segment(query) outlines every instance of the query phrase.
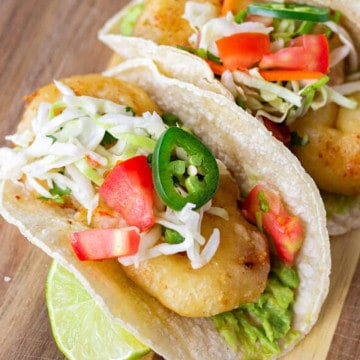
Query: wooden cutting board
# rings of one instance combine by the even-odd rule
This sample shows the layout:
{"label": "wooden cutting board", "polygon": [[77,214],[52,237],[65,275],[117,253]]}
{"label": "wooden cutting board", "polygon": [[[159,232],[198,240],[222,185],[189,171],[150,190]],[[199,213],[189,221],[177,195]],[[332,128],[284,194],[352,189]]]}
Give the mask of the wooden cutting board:
{"label": "wooden cutting board", "polygon": [[[22,96],[30,93],[39,86],[61,77],[73,74],[102,71],[107,65],[112,53],[97,41],[96,32],[108,18],[129,1],[123,0],[97,0],[78,2],[67,0],[1,0],[0,23],[0,86],[2,90],[0,97],[0,132],[1,146],[5,145],[4,136],[13,132],[23,108]],[[27,359],[64,360],[63,356],[58,350],[51,334],[45,303],[45,280],[51,261],[47,256],[21,236],[17,229],[7,224],[0,217],[0,360],[22,360]],[[333,261],[333,272],[331,276],[331,288],[318,323],[308,337],[285,359],[352,360],[357,358],[360,352],[360,289],[359,285],[360,273],[358,262],[360,251],[360,230],[345,236],[333,239],[331,244]],[[356,268],[359,277],[351,282]]]}

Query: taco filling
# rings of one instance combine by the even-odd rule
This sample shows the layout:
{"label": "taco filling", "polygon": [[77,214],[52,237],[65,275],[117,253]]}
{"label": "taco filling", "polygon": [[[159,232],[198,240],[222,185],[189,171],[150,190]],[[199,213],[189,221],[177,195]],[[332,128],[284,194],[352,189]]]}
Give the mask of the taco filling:
{"label": "taco filling", "polygon": [[[360,92],[358,51],[355,43],[343,24],[342,14],[338,11],[331,11],[327,8],[295,4],[253,3],[236,13],[229,11],[222,17],[209,19],[201,25],[191,9],[197,4],[187,2],[185,15],[194,29],[194,33],[190,39],[191,44],[189,51],[206,54],[206,60],[223,85],[232,93],[237,104],[247,110],[261,122],[280,140],[293,151],[320,188],[327,207],[328,217],[341,212],[340,206],[345,203],[339,197],[350,199],[346,202],[348,211],[358,203],[360,184],[358,156],[360,150],[359,135],[359,96]],[[335,213],[327,194],[337,194],[339,206]],[[335,229],[331,232],[342,232],[342,229]]]}
{"label": "taco filling", "polygon": [[117,92],[124,90],[124,84],[118,80],[95,75],[66,79],[41,89],[31,97],[26,113],[17,133],[6,138],[13,143],[13,148],[1,148],[1,180],[16,182],[32,195],[34,200],[65,211],[71,220],[83,224],[83,230],[72,232],[68,240],[79,261],[93,261],[117,259],[128,276],[167,307],[185,317],[211,317],[216,328],[234,350],[251,354],[255,351],[266,358],[281,352],[280,342],[294,342],[302,333],[291,329],[294,303],[299,282],[294,262],[304,239],[304,231],[300,219],[287,211],[279,195],[274,191],[259,183],[251,185],[242,197],[239,193],[238,187],[224,166],[201,141],[172,114],[162,114],[155,104],[145,102],[145,110],[132,102],[129,106],[119,104],[117,99],[128,100]]}
{"label": "taco filling", "polygon": [[[359,158],[360,146],[358,138],[359,130],[359,71],[358,48],[355,29],[350,29],[349,22],[341,11],[308,4],[241,1],[177,1],[177,11],[181,13],[182,27],[177,31],[169,25],[173,15],[166,5],[149,0],[131,2],[127,8],[109,21],[100,33],[100,38],[124,57],[143,56],[135,45],[130,47],[132,51],[126,54],[121,50],[114,35],[119,34],[152,40],[159,45],[164,58],[161,63],[165,73],[216,92],[221,91],[207,77],[206,69],[193,61],[195,76],[184,66],[169,66],[166,57],[178,57],[180,62],[186,59],[176,51],[165,52],[166,46],[170,45],[204,60],[229,94],[230,98],[264,124],[269,131],[293,151],[307,171],[313,178],[321,191],[327,208],[329,229],[334,236],[357,226],[360,188]],[[144,55],[158,61],[151,44],[143,42]],[[343,215],[345,203],[348,217]],[[156,19],[154,24],[149,22],[150,18]],[[334,201],[340,205],[334,208]],[[170,35],[176,33],[176,38]]]}

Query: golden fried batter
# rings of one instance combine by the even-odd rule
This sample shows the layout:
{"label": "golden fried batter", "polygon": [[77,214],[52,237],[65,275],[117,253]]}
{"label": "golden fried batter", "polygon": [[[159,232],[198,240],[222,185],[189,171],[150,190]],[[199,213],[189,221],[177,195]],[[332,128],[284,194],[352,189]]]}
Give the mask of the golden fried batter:
{"label": "golden fried batter", "polygon": [[[147,111],[161,113],[160,109],[154,101],[147,95],[145,91],[135,84],[131,84],[114,78],[106,77],[96,74],[74,76],[60,80],[74,91],[76,95],[81,95],[107,99],[117,103],[130,106],[138,116]],[[27,106],[22,120],[19,126],[19,131],[28,125],[29,121],[35,116],[40,103],[45,102],[53,103],[59,100],[60,94],[54,83],[41,88],[26,98]]]}
{"label": "golden fried batter", "polygon": [[[188,38],[193,32],[187,20],[182,18],[184,11],[186,0],[145,0],[145,9],[138,19],[133,30],[133,35],[136,36],[152,40],[159,44],[176,46],[177,45],[189,46]],[[208,1],[198,0],[195,2],[204,3],[210,3],[214,5],[218,8],[220,14],[220,8],[221,0],[212,0]]]}
{"label": "golden fried batter", "polygon": [[[169,308],[182,315],[196,317],[207,316],[233,309],[241,303],[256,301],[265,288],[270,267],[267,242],[265,238],[254,226],[249,224],[243,217],[237,206],[238,187],[229,174],[221,176],[220,188],[213,200],[213,205],[225,208],[229,215],[229,220],[225,220],[217,216],[205,214],[202,231],[204,236],[208,238],[215,227],[219,228],[221,233],[221,241],[218,251],[210,262],[202,268],[196,270],[192,269],[188,257],[181,255],[163,256],[143,262],[137,270],[133,266],[123,267],[127,274],[141,287],[157,298]],[[157,106],[140,87],[117,80],[93,74],[73,77],[61,80],[77,94],[104,98],[132,107],[136,113],[140,114],[146,111],[160,111]],[[41,102],[54,102],[59,100],[59,92],[53,83],[40,89],[28,98],[29,103],[20,126],[24,129]],[[108,226],[104,222],[112,221],[117,222],[118,218],[108,219],[104,214],[100,214],[95,211],[94,218],[102,222],[99,226]]]}
{"label": "golden fried batter", "polygon": [[[332,103],[315,111],[310,111],[302,118],[295,122],[291,126],[291,131],[295,131],[302,137],[308,137],[309,143],[303,146],[297,146],[293,147],[293,151],[309,174],[311,175],[321,190],[334,193],[353,196],[360,194],[360,108],[353,110],[349,110],[345,108],[339,108],[336,104]],[[358,101],[360,101],[360,92],[352,96]]]}
{"label": "golden fried batter", "polygon": [[225,220],[217,216],[205,214],[202,227],[202,231],[205,237],[209,237],[214,227],[219,228],[221,236],[220,245],[215,255],[209,263],[199,269],[193,269],[187,257],[180,254],[168,256],[162,256],[141,262],[137,269],[133,266],[123,267],[128,276],[167,307],[183,316],[194,317],[210,316],[236,308],[239,304],[256,301],[265,288],[270,267],[269,262],[267,240],[256,228],[248,223],[243,217],[237,206],[237,186],[229,175],[222,175],[219,189],[213,200],[213,205],[225,208],[229,215],[229,220]]}

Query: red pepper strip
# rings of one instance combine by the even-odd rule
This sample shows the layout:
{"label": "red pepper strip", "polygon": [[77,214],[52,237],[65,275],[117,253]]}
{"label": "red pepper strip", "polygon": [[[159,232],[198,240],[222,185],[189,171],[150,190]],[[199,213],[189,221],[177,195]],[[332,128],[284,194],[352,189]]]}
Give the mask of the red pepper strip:
{"label": "red pepper strip", "polygon": [[283,81],[300,80],[319,79],[323,77],[324,75],[323,73],[315,71],[297,70],[260,70],[260,74],[265,80],[270,81]]}
{"label": "red pepper strip", "polygon": [[259,33],[238,33],[218,39],[216,43],[219,52],[219,56],[226,69],[233,71],[237,69],[242,69],[251,67],[261,60],[263,56],[270,53],[270,39],[267,34]]}
{"label": "red pepper strip", "polygon": [[122,215],[128,225],[137,226],[142,232],[148,229],[154,224],[155,220],[153,210],[154,190],[152,178],[152,172],[150,167],[147,162],[147,158],[143,155],[139,155],[117,164],[106,177],[99,189],[99,194],[109,206]]}

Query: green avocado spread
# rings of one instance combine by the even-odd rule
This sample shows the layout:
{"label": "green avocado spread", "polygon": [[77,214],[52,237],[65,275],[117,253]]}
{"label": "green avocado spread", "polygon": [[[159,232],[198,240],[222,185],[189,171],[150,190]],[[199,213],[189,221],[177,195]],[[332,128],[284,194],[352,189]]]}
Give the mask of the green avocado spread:
{"label": "green avocado spread", "polygon": [[279,261],[277,261],[272,265],[267,286],[264,292],[256,303],[244,304],[235,310],[217,315],[212,317],[213,322],[217,330],[234,350],[243,352],[244,359],[267,359],[281,352],[279,342],[290,342],[295,341],[300,334],[296,331],[291,330],[291,323],[293,313],[291,307],[295,297],[295,291],[299,284],[299,280],[296,270]]}

